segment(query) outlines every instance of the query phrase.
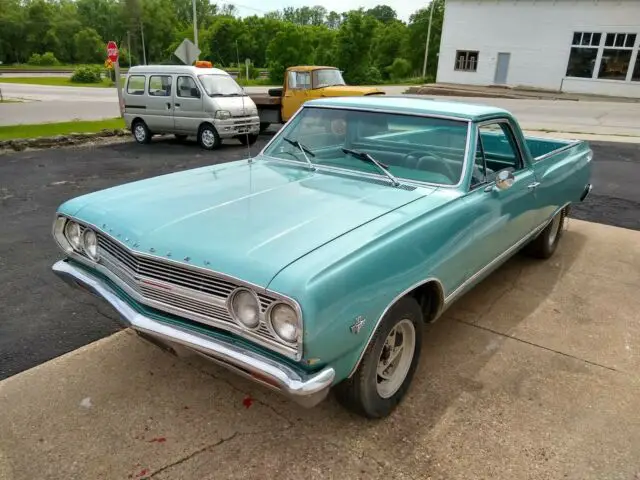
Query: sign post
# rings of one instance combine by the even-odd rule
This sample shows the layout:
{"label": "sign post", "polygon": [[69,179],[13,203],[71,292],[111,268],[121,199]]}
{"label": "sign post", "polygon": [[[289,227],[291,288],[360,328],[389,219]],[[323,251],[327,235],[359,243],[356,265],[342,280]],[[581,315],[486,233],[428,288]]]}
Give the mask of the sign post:
{"label": "sign post", "polygon": [[115,41],[109,41],[107,44],[107,55],[110,61],[113,63],[115,72],[115,83],[117,91],[119,107],[121,118],[124,113],[123,104],[123,100],[121,84],[119,62],[119,53],[117,45]]}

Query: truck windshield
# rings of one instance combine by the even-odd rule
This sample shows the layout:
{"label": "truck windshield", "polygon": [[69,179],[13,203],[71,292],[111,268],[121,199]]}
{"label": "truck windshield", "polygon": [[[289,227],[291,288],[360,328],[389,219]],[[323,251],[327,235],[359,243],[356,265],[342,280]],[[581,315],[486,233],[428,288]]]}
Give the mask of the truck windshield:
{"label": "truck windshield", "polygon": [[[290,139],[303,145],[312,153],[308,158],[315,166],[324,166],[382,175],[381,166],[394,178],[443,185],[457,185],[462,178],[469,126],[467,121],[381,112],[333,108],[303,107],[302,111],[284,126],[264,152],[267,156],[307,164],[302,152],[284,138]],[[360,160],[365,154],[375,159],[378,164]],[[351,151],[355,151],[359,154],[354,156]]]}
{"label": "truck windshield", "polygon": [[246,95],[243,90],[235,81],[232,77],[225,75],[208,74],[198,76],[206,93],[210,96],[244,96]]}
{"label": "truck windshield", "polygon": [[340,71],[336,69],[322,69],[318,70],[314,70],[312,73],[312,82],[313,88],[321,88],[329,86],[340,85],[346,85],[344,80]]}

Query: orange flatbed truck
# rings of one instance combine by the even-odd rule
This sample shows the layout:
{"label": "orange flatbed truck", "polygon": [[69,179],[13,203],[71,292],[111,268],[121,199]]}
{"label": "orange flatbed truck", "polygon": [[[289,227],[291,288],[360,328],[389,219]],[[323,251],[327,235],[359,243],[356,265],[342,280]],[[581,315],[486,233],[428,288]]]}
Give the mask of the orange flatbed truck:
{"label": "orange flatbed truck", "polygon": [[385,91],[374,87],[366,87],[350,86],[346,84],[339,69],[326,66],[296,66],[288,68],[285,72],[285,78],[283,87],[269,89],[268,94],[251,94],[250,97],[256,105],[260,118],[260,132],[264,131],[272,124],[281,124],[287,122],[293,115],[306,101],[317,98],[328,97],[360,96],[371,95],[384,95]]}

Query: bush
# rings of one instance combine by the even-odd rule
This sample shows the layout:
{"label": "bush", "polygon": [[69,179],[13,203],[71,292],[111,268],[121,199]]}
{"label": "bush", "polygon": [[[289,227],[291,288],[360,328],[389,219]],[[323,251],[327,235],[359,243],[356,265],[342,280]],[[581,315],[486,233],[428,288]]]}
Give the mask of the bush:
{"label": "bush", "polygon": [[392,80],[396,81],[401,80],[406,78],[410,75],[411,69],[411,64],[406,59],[400,58],[395,58],[391,66],[387,67],[387,71],[388,71]]}
{"label": "bush", "polygon": [[101,76],[102,68],[98,66],[83,66],[75,69],[73,74],[70,80],[75,83],[99,83],[102,81]]}
{"label": "bush", "polygon": [[27,62],[28,65],[41,65],[41,55],[36,53],[33,53],[29,58]]}
{"label": "bush", "polygon": [[51,66],[60,65],[60,63],[52,52],[47,52],[42,55],[36,53],[31,55],[27,63],[30,65],[41,66]]}
{"label": "bush", "polygon": [[53,53],[51,52],[47,52],[41,56],[41,65],[45,66],[49,66],[60,65],[60,63]]}
{"label": "bush", "polygon": [[371,66],[367,71],[368,82],[366,83],[377,84],[382,83],[382,77],[381,73],[379,69],[373,66]]}

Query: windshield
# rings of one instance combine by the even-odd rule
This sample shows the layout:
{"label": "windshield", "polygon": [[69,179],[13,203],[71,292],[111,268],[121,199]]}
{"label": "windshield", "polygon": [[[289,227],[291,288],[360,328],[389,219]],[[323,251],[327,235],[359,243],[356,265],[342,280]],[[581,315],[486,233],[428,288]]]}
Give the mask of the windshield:
{"label": "windshield", "polygon": [[346,85],[344,80],[340,71],[336,69],[322,69],[318,70],[314,70],[312,73],[313,88],[319,88],[336,85]]}
{"label": "windshield", "polygon": [[277,135],[264,154],[269,156],[308,164],[300,149],[284,138],[297,142],[313,154],[307,156],[314,165],[335,167],[381,175],[380,168],[372,162],[363,161],[344,151],[345,149],[368,154],[385,167],[388,172],[396,178],[444,185],[456,185],[460,180],[464,165],[468,131],[467,121],[448,120],[432,117],[315,107],[304,107]]}
{"label": "windshield", "polygon": [[200,82],[202,83],[204,89],[209,96],[242,96],[246,95],[242,89],[231,76],[223,75],[208,74],[206,75],[199,75]]}

